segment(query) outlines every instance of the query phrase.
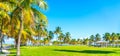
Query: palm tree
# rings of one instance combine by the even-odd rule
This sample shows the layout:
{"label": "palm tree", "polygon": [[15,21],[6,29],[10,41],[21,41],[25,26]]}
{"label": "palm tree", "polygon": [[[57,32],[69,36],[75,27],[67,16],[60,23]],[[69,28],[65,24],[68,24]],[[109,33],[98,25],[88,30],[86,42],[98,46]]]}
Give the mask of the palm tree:
{"label": "palm tree", "polygon": [[6,21],[4,20],[8,18],[0,18],[0,22],[1,20],[0,25],[0,41],[1,45],[0,50],[2,53],[2,47],[3,49],[2,44],[3,38],[6,33],[7,33],[8,29],[7,25],[8,26],[7,24],[6,26],[6,22],[8,25],[9,21],[10,20]]}
{"label": "palm tree", "polygon": [[[116,40],[119,40],[120,40],[120,33],[115,33],[117,34],[117,38],[119,39]],[[118,43],[116,43],[118,47],[120,46],[118,44],[120,43],[118,41],[116,42]]]}
{"label": "palm tree", "polygon": [[[41,23],[41,25],[39,24],[37,24],[35,29],[37,34],[35,35],[39,38],[38,39],[36,39],[40,41],[41,39],[41,37],[47,37],[47,33],[48,35],[46,28],[46,26],[40,26],[44,23]],[[40,44],[41,46],[41,43]]]}
{"label": "palm tree", "polygon": [[90,39],[90,44],[92,44],[95,40],[95,36],[93,35],[91,35],[89,41]]}
{"label": "palm tree", "polygon": [[[10,2],[12,1],[7,2],[9,1],[5,1],[1,0],[0,3],[0,10],[1,8],[0,13],[0,41],[1,45],[0,48],[0,52],[2,52],[2,47],[3,49],[2,43],[4,35],[6,35],[8,32],[8,26],[10,22],[10,15],[7,13],[9,12],[11,8],[10,7]],[[9,5],[8,6],[8,4],[9,4]]]}
{"label": "palm tree", "polygon": [[111,37],[110,33],[105,33],[103,37],[104,40],[107,41],[111,41]]}
{"label": "palm tree", "polygon": [[18,1],[17,5],[12,14],[12,18],[14,21],[18,20],[19,22],[18,36],[17,49],[17,56],[20,56],[20,43],[22,30],[23,30],[25,25],[26,27],[30,28],[34,27],[34,22],[37,21],[38,17],[39,19],[43,19],[43,20],[47,18],[39,11],[32,6],[30,5],[34,5],[33,4],[39,7],[40,8],[46,9],[47,7],[47,5],[45,1],[43,0],[18,0],[17,3]]}
{"label": "palm tree", "polygon": [[82,44],[82,39],[77,39],[77,44]]}
{"label": "palm tree", "polygon": [[41,40],[41,37],[43,37],[47,36],[47,32],[46,28],[48,21],[47,20],[43,21],[42,19],[38,19],[36,22],[36,27],[35,28],[38,38],[38,40]]}
{"label": "palm tree", "polygon": [[21,38],[21,42],[20,40],[21,44],[22,45],[26,45],[28,40],[32,41],[32,43],[35,43],[36,42],[34,38],[32,36],[33,33],[28,30],[24,29],[23,31],[22,29]]}
{"label": "palm tree", "polygon": [[54,46],[55,45],[58,45],[59,43],[59,41],[53,41]]}
{"label": "palm tree", "polygon": [[68,31],[65,35],[64,42],[65,43],[69,44],[71,36],[69,32]]}
{"label": "palm tree", "polygon": [[70,44],[74,45],[78,43],[77,42],[76,39],[72,39],[70,42]]}
{"label": "palm tree", "polygon": [[101,39],[101,38],[100,34],[97,33],[95,37],[95,41],[100,41]]}
{"label": "palm tree", "polygon": [[111,35],[112,41],[115,47],[115,40],[118,40],[118,37],[116,33],[112,33]]}
{"label": "palm tree", "polygon": [[58,40],[60,40],[60,44],[62,45],[63,40],[65,36],[62,32],[58,37]]}
{"label": "palm tree", "polygon": [[48,44],[50,40],[48,38],[44,38],[44,45]]}
{"label": "palm tree", "polygon": [[87,38],[83,39],[83,43],[84,45],[88,45],[89,44],[89,40],[90,39]]}
{"label": "palm tree", "polygon": [[[35,35],[34,29],[33,31],[31,28],[29,28],[25,27],[22,31],[21,36],[21,41],[20,41],[22,46],[22,44],[25,44],[28,42],[26,41],[32,41],[32,43],[35,43],[36,42],[33,37],[33,35]],[[10,36],[8,37],[13,37],[15,40],[15,48],[17,48],[18,36],[17,38],[18,34],[18,30],[14,27],[13,29],[11,26],[11,29],[8,35]]]}
{"label": "palm tree", "polygon": [[[105,41],[109,41],[110,42],[112,38],[111,39],[111,34],[107,32],[107,33],[104,34],[103,38]],[[106,47],[108,45],[106,42]]]}
{"label": "palm tree", "polygon": [[[50,30],[47,37],[49,41],[51,41],[53,39],[54,35],[55,34],[51,31]],[[50,42],[49,42],[49,43],[50,43]]]}
{"label": "palm tree", "polygon": [[118,40],[120,40],[120,33],[117,33]]}
{"label": "palm tree", "polygon": [[[60,28],[59,26],[55,28],[57,29],[53,32],[57,35],[57,38],[62,32],[61,27]],[[57,39],[56,38],[56,40],[57,40]]]}
{"label": "palm tree", "polygon": [[112,41],[118,40],[117,34],[116,33],[112,33],[112,35],[111,33]]}

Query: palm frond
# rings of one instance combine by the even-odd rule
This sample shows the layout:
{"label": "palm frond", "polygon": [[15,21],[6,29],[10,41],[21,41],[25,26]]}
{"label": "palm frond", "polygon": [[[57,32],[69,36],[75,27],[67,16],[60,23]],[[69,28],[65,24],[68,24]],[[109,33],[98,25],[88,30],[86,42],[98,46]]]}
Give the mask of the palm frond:
{"label": "palm frond", "polygon": [[42,21],[46,22],[43,24],[47,25],[48,23],[47,17],[42,13],[34,8],[31,8],[33,12],[35,17],[36,17],[36,21],[37,23],[41,21]]}

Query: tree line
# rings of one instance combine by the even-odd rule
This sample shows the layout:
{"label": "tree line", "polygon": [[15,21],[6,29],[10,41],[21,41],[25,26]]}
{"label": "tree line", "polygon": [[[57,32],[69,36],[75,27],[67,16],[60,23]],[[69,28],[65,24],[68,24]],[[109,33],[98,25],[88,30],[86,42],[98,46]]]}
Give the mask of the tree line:
{"label": "tree line", "polygon": [[[94,35],[90,35],[88,38],[84,38],[78,39],[80,38],[76,39],[73,39],[71,36],[70,32],[63,33],[61,27],[55,27],[57,28],[53,31],[47,31],[47,32],[46,36],[45,34],[42,40],[40,39],[38,38],[40,38],[42,37],[38,37],[37,41],[38,40],[39,45],[38,43],[39,46],[41,42],[43,45],[50,45],[48,44],[52,43],[52,45],[91,45],[96,42],[99,41],[108,41],[110,45],[111,44],[116,42],[114,41],[120,42],[117,40],[120,40],[120,33],[113,33],[115,32],[111,33],[107,33],[109,32],[103,34],[102,36],[98,33]],[[54,37],[55,34],[57,36],[56,40],[52,41],[51,41]]]}

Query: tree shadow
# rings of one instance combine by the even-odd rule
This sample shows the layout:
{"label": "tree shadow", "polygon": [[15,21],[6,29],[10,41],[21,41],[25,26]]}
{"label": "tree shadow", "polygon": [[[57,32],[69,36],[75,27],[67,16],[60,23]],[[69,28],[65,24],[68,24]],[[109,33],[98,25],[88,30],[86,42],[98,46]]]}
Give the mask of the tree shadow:
{"label": "tree shadow", "polygon": [[80,51],[76,50],[60,50],[56,49],[53,51],[57,51],[68,52],[73,52],[78,53],[82,53],[95,54],[106,54],[113,53],[117,53],[113,51],[108,51],[96,50],[84,50]]}
{"label": "tree shadow", "polygon": [[10,54],[7,56],[17,56],[14,54]]}
{"label": "tree shadow", "polygon": [[7,56],[16,56],[16,52],[9,52],[11,53]]}

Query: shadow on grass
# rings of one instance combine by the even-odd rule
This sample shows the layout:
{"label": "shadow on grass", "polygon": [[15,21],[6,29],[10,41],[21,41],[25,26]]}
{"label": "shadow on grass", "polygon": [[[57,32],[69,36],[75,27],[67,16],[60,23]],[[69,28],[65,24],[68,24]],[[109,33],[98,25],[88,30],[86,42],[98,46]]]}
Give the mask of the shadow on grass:
{"label": "shadow on grass", "polygon": [[16,52],[9,52],[11,53],[7,56],[16,56]]}
{"label": "shadow on grass", "polygon": [[68,52],[73,52],[78,53],[82,53],[95,54],[106,54],[113,53],[117,53],[113,51],[108,51],[96,50],[84,50],[80,51],[76,50],[60,50],[56,49],[53,51],[57,51]]}
{"label": "shadow on grass", "polygon": [[10,54],[7,56],[17,56],[14,54]]}

